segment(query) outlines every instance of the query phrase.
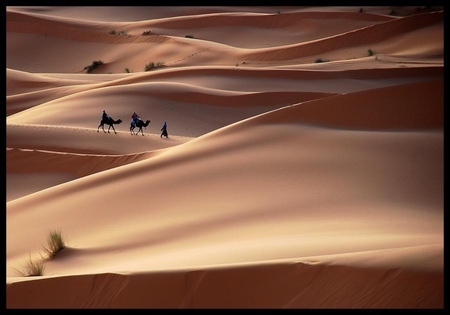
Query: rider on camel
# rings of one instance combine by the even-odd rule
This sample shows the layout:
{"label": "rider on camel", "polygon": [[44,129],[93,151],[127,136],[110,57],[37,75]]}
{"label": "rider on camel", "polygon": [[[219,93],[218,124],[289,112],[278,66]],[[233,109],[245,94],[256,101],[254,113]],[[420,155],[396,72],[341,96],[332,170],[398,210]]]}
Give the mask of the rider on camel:
{"label": "rider on camel", "polygon": [[131,122],[135,127],[137,123],[140,119],[140,118],[138,114],[135,113],[137,112],[133,112],[132,116],[130,117],[132,118]]}
{"label": "rider on camel", "polygon": [[106,112],[107,111],[103,110],[102,115],[102,119],[103,121],[107,121],[110,117]]}

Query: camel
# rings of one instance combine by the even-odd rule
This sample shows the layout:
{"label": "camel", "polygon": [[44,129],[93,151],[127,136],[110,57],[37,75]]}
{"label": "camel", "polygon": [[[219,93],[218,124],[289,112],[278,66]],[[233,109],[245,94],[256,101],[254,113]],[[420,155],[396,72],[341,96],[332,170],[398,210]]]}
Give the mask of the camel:
{"label": "camel", "polygon": [[[137,123],[135,124],[132,122],[130,126],[130,133],[135,135],[139,134],[140,131],[144,137],[142,127],[147,127],[149,125],[150,121],[151,120],[146,120],[145,124],[144,121],[140,119],[139,119]],[[137,132],[135,134],[134,131],[133,131],[135,127],[137,127],[139,128]]]}
{"label": "camel", "polygon": [[106,118],[108,119],[102,119],[98,127],[97,133],[98,131],[99,133],[99,128],[102,127],[102,129],[106,134],[106,132],[104,129],[104,124],[105,124],[109,125],[108,132],[109,134],[110,132],[110,128],[114,128],[113,129],[116,135],[117,133],[113,125],[115,124],[119,124],[123,121],[120,119],[119,119],[116,121],[110,117]]}

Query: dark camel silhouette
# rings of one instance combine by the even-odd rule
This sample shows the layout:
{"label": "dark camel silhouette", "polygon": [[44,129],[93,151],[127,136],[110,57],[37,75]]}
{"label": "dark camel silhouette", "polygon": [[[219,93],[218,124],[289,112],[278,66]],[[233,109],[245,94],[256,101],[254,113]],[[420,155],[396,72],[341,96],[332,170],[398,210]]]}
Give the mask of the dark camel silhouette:
{"label": "dark camel silhouette", "polygon": [[[142,127],[147,127],[149,125],[150,121],[151,120],[146,120],[146,122],[145,122],[142,120],[140,118],[136,124],[131,123],[130,126],[130,133],[135,135],[139,134],[140,131],[144,137]],[[135,127],[137,127],[139,128],[137,132],[135,134],[134,131]]]}
{"label": "dark camel silhouette", "polygon": [[108,133],[110,133],[110,129],[111,127],[114,131],[116,135],[117,133],[113,125],[115,124],[119,124],[123,121],[120,119],[119,119],[116,121],[110,117],[109,117],[105,119],[102,119],[98,127],[97,133],[98,131],[99,133],[99,128],[102,127],[102,130],[106,133],[105,129],[104,131],[104,126],[105,124],[109,125],[108,129]]}

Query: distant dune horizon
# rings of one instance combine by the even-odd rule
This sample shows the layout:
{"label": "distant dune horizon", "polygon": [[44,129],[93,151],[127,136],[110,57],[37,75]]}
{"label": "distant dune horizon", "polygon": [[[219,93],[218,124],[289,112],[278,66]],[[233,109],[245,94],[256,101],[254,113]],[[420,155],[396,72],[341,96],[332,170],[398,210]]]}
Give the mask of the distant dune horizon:
{"label": "distant dune horizon", "polygon": [[[11,309],[191,309],[440,309],[444,307],[444,207],[443,203],[444,135],[444,8],[432,6],[108,6],[6,6],[6,308]],[[66,248],[49,257],[45,250],[51,233],[58,230]],[[131,129],[134,111],[148,126]],[[116,122],[102,124],[103,110]],[[167,123],[168,137],[161,136],[162,124]]]}

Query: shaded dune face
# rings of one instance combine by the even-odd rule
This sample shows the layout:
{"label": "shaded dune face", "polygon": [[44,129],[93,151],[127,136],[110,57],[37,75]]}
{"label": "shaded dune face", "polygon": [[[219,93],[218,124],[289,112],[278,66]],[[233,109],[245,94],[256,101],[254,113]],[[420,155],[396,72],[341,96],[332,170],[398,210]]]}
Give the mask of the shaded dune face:
{"label": "shaded dune face", "polygon": [[[135,7],[9,7],[6,11],[6,182],[6,303],[8,308],[443,308],[443,126],[444,120],[443,7],[253,7],[249,6]],[[51,229],[61,230],[66,247],[49,260],[43,252]],[[139,136],[130,134],[131,113],[136,112],[148,124]],[[111,132],[97,132],[103,109],[117,122]],[[39,276],[29,276],[30,261],[46,266]],[[169,137],[159,137],[166,121]],[[94,60],[103,62],[87,73]]]}

